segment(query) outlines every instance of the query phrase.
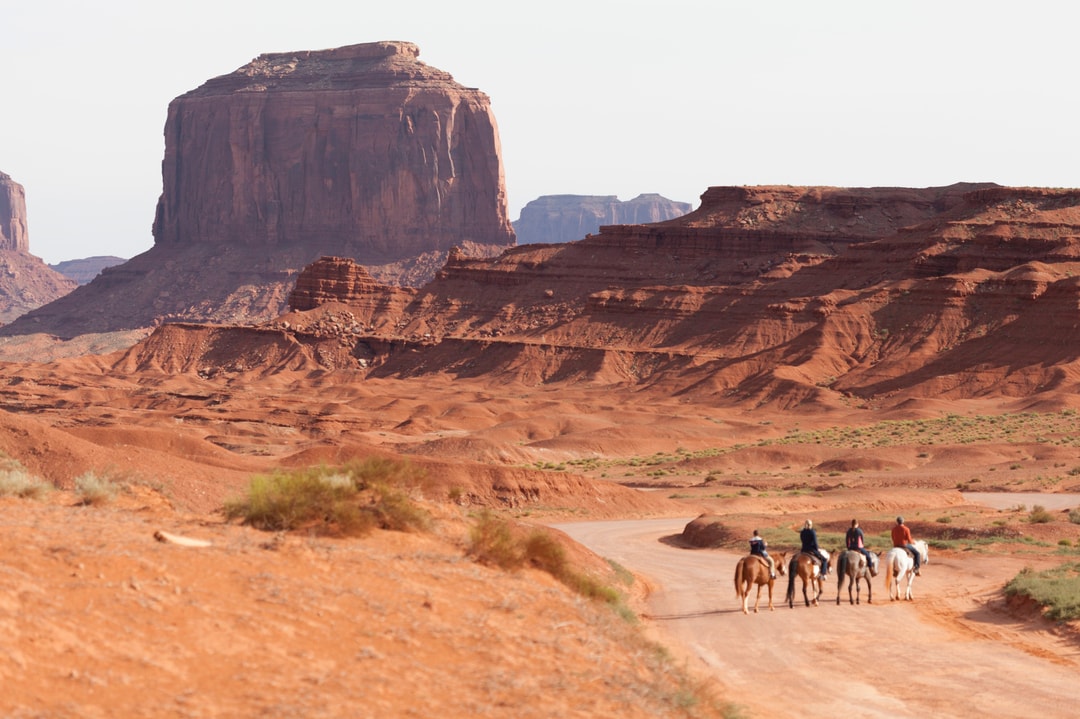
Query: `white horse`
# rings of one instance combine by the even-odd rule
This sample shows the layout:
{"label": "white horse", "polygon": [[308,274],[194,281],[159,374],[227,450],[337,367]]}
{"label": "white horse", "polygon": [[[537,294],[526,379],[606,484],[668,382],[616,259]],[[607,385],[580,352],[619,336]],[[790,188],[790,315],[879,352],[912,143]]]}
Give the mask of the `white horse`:
{"label": "white horse", "polygon": [[[906,578],[907,582],[904,600],[912,600],[912,586],[914,579],[914,560],[904,548],[894,547],[886,552],[882,558],[882,569],[885,573],[885,585],[891,600],[898,600],[900,592],[900,581]],[[927,543],[921,539],[912,543],[920,555],[920,567],[927,564],[929,560]],[[895,593],[892,585],[895,584]]]}

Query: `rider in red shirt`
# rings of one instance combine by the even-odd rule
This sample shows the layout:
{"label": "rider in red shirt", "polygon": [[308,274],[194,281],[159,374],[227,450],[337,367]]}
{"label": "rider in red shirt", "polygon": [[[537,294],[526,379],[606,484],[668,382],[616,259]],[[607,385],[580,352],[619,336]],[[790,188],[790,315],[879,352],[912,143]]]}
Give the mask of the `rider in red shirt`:
{"label": "rider in red shirt", "polygon": [[914,558],[914,574],[920,575],[920,562],[921,558],[920,554],[913,544],[913,539],[909,528],[904,524],[904,520],[902,516],[898,516],[896,520],[896,524],[891,531],[891,536],[894,547],[903,548],[911,552]]}

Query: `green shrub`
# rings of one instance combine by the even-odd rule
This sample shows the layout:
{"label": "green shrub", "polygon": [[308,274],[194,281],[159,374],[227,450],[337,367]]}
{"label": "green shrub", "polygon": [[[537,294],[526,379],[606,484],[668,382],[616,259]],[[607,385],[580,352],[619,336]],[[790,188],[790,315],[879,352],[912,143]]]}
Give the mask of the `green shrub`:
{"label": "green shrub", "polygon": [[1058,568],[1037,572],[1029,568],[1023,570],[1005,585],[1005,593],[1010,597],[1018,595],[1028,597],[1045,608],[1044,616],[1057,621],[1066,621],[1080,619],[1080,563],[1064,564]]}
{"label": "green shrub", "polygon": [[1071,509],[1068,514],[1068,518],[1070,522],[1076,524],[1080,524],[1080,509]]}
{"label": "green shrub", "polygon": [[119,490],[119,486],[106,477],[101,477],[93,472],[87,472],[75,479],[75,490],[80,500],[80,504],[97,506],[112,502]]}
{"label": "green shrub", "polygon": [[362,536],[376,527],[399,531],[425,529],[431,520],[427,512],[410,498],[408,491],[422,487],[424,474],[407,463],[374,458],[336,468],[317,467],[252,477],[246,496],[226,502],[222,510],[228,519],[241,519],[245,524],[269,531],[307,530],[317,534],[349,536]]}

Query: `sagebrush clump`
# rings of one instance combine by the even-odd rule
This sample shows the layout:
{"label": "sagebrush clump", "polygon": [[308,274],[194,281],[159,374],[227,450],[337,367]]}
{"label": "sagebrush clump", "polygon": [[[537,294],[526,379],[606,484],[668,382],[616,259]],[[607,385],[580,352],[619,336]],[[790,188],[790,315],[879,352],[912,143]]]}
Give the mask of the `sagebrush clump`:
{"label": "sagebrush clump", "polygon": [[600,599],[610,604],[619,605],[621,601],[620,593],[590,576],[576,571],[569,563],[565,550],[554,537],[542,530],[536,529],[529,531],[517,530],[508,522],[488,510],[483,510],[471,530],[468,554],[480,562],[509,570],[516,570],[528,565],[546,572],[582,596]]}
{"label": "sagebrush clump", "polygon": [[246,496],[225,502],[223,510],[228,519],[239,519],[250,526],[269,531],[305,530],[316,534],[344,536],[360,536],[376,528],[403,531],[427,529],[431,517],[409,494],[422,488],[425,478],[423,471],[407,463],[374,458],[334,468],[315,467],[257,476],[252,479]]}

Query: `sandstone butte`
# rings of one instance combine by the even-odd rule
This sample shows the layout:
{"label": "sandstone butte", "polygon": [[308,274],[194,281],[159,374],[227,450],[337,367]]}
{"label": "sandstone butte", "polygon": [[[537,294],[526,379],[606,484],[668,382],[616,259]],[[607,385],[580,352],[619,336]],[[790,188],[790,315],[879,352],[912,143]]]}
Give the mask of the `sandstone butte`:
{"label": "sandstone butte", "polygon": [[5,173],[0,172],[0,325],[67,294],[75,287],[76,283],[52,269],[39,258],[30,254],[28,223],[24,188]]}
{"label": "sandstone butte", "polygon": [[272,318],[285,308],[285,299],[302,267],[324,254],[352,256],[387,283],[420,285],[442,265],[451,246],[479,255],[493,254],[515,242],[507,212],[505,185],[496,123],[486,94],[455,82],[451,75],[418,61],[419,47],[409,42],[376,42],[326,50],[264,54],[228,75],[215,78],[170,102],[165,127],[165,152],[162,164],[163,189],[153,223],[154,247],[132,260],[106,270],[91,284],[3,329],[6,334],[46,332],[67,338],[83,333],[134,329],[167,320],[186,319],[236,322]]}

